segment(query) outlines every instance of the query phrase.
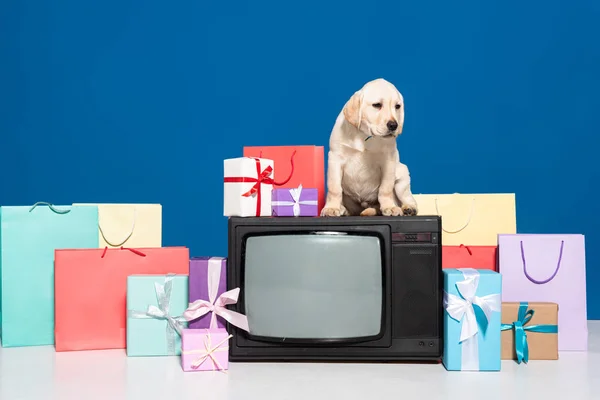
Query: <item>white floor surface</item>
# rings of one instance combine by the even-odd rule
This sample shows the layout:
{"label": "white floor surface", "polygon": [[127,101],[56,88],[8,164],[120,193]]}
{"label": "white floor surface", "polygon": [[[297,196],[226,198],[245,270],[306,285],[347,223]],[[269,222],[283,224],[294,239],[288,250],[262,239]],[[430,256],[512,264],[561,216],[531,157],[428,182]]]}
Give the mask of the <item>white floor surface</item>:
{"label": "white floor surface", "polygon": [[0,400],[92,400],[215,399],[244,400],[267,399],[359,399],[364,400],[391,399],[457,399],[461,400],[478,399],[495,400],[520,399],[543,400],[562,399],[575,400],[600,399],[600,321],[590,321],[589,351],[585,353],[561,353],[559,361],[532,361],[527,365],[503,360],[501,372],[447,372],[442,365],[404,364],[251,363],[231,363],[227,374],[220,372],[203,372],[183,373],[177,357],[128,358],[123,350],[55,353],[53,347],[0,348]]}

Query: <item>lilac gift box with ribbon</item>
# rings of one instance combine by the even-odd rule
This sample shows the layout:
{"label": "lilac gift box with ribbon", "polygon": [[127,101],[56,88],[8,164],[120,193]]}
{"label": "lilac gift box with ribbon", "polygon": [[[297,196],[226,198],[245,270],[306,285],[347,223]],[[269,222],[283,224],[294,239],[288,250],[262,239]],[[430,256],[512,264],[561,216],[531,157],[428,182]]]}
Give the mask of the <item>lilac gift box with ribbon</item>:
{"label": "lilac gift box with ribbon", "polygon": [[298,188],[286,189],[274,189],[272,192],[272,199],[271,203],[272,209],[272,216],[283,217],[312,216],[318,216],[318,190],[310,188],[303,188],[301,184]]}
{"label": "lilac gift box with ribbon", "polygon": [[182,346],[181,361],[183,370],[187,372],[194,371],[223,371],[228,369],[228,342],[231,337],[225,329],[219,328],[212,329],[182,329]]}
{"label": "lilac gift box with ribbon", "polygon": [[189,283],[189,306],[182,316],[189,322],[189,329],[208,329],[224,328],[226,321],[248,332],[248,324],[246,316],[230,310],[225,306],[237,303],[240,290],[239,287],[226,292],[226,259],[221,257],[195,257],[190,260]]}

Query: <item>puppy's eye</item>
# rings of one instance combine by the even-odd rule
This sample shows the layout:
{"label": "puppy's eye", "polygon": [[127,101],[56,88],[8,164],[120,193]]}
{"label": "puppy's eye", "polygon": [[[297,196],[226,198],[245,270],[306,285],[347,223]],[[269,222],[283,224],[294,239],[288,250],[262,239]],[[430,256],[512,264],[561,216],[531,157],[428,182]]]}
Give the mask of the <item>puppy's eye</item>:
{"label": "puppy's eye", "polygon": [[400,109],[401,107],[400,103],[399,105],[398,103],[395,107],[395,109]]}
{"label": "puppy's eye", "polygon": [[381,103],[374,103],[373,106],[374,108],[379,109],[383,106],[382,105]]}

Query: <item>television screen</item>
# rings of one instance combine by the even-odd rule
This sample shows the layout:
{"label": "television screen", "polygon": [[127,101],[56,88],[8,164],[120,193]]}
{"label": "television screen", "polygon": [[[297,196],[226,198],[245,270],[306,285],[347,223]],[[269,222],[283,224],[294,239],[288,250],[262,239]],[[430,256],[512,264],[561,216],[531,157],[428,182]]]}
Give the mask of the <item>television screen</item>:
{"label": "television screen", "polygon": [[245,249],[244,274],[245,310],[251,335],[281,339],[287,338],[304,340],[335,339],[340,340],[376,336],[381,331],[383,291],[383,278],[380,240],[376,237],[348,234],[333,233],[329,234],[284,234],[247,237]]}

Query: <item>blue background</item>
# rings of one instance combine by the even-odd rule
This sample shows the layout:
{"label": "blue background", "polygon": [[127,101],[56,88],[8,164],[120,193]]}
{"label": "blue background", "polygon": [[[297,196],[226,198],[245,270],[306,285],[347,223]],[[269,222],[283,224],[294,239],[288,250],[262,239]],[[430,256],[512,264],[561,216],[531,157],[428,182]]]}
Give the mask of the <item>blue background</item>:
{"label": "blue background", "polygon": [[23,205],[45,200],[59,205],[75,202],[160,202],[164,208],[164,245],[188,245],[193,255],[226,255],[226,219],[222,215],[222,159],[240,156],[244,145],[326,144],[335,118],[349,96],[369,80],[382,76],[395,84],[406,97],[406,126],[399,142],[402,160],[410,166],[414,193],[516,192],[519,233],[582,233],[586,235],[589,318],[600,319],[600,291],[591,291],[600,281],[600,248],[592,245],[600,240],[598,142],[600,119],[600,45],[600,1],[402,1],[309,0],[301,2],[269,1],[50,1],[4,0],[0,17],[0,205]]}

